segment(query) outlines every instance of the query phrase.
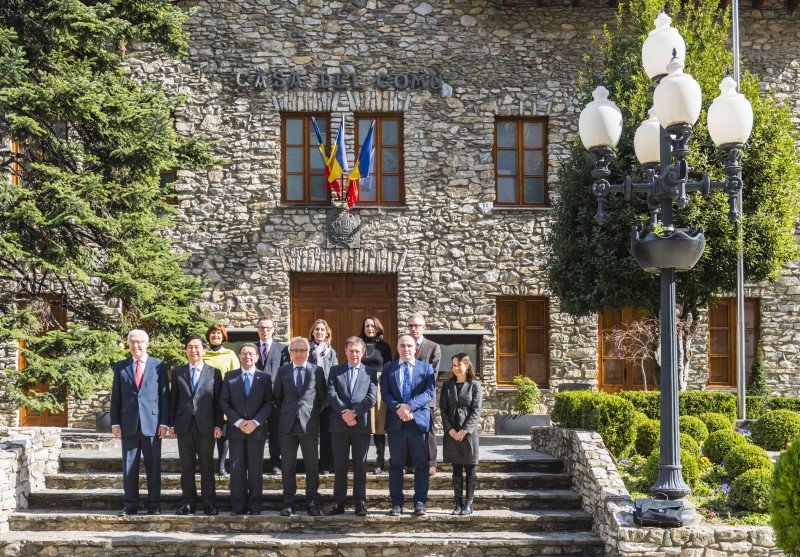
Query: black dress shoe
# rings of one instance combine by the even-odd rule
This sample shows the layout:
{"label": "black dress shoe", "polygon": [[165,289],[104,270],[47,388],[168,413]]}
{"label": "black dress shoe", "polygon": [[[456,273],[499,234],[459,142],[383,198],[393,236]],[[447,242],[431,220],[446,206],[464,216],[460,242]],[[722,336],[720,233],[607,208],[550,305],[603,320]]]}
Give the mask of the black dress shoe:
{"label": "black dress shoe", "polygon": [[280,511],[280,516],[287,517],[293,516],[294,512],[292,506],[287,506]]}
{"label": "black dress shoe", "polygon": [[183,515],[194,514],[195,510],[194,506],[188,505],[189,504],[181,506],[175,513],[177,515]]}
{"label": "black dress shoe", "polygon": [[363,504],[357,504],[355,508],[355,515],[363,517],[363,516],[367,516],[368,512],[366,506]]}
{"label": "black dress shoe", "polygon": [[138,511],[136,508],[130,507],[125,507],[117,514],[120,516],[127,516],[136,515]]}
{"label": "black dress shoe", "polygon": [[245,512],[241,512],[233,511],[229,514],[231,514],[231,516],[242,516],[248,514]]}
{"label": "black dress shoe", "polygon": [[329,516],[334,515],[339,515],[344,514],[345,510],[344,505],[338,505],[334,503],[328,507],[323,510],[324,514]]}
{"label": "black dress shoe", "polygon": [[252,510],[247,513],[250,515],[261,515],[261,510]]}
{"label": "black dress shoe", "polygon": [[414,506],[414,514],[417,516],[422,516],[426,515],[425,505],[421,502],[417,502]]}
{"label": "black dress shoe", "polygon": [[219,515],[219,511],[216,507],[212,505],[213,506],[208,506],[204,508],[204,514],[208,515],[213,516]]}
{"label": "black dress shoe", "polygon": [[315,502],[311,502],[308,506],[307,514],[310,516],[320,516],[321,512],[319,504]]}
{"label": "black dress shoe", "polygon": [[393,505],[389,513],[390,516],[400,516],[402,513],[402,506],[398,505]]}
{"label": "black dress shoe", "polygon": [[382,472],[383,474],[383,469],[380,467],[376,467],[373,472],[373,475],[380,475]]}
{"label": "black dress shoe", "polygon": [[160,515],[162,514],[160,508],[156,507],[148,509],[147,514],[150,515]]}

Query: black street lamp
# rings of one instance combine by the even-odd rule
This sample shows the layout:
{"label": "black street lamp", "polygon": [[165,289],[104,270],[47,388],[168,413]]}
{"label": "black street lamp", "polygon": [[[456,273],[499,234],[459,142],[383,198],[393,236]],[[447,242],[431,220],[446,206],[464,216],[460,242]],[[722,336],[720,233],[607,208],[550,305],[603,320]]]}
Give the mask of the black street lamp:
{"label": "black street lamp", "polygon": [[671,18],[661,12],[642,48],[642,58],[645,70],[656,85],[650,116],[635,132],[634,143],[637,158],[646,170],[646,182],[634,183],[628,175],[621,184],[609,184],[609,165],[615,159],[614,150],[622,131],[622,114],[617,105],[608,99],[608,90],[600,84],[593,93],[594,100],[581,112],[579,126],[580,137],[594,165],[592,190],[597,199],[596,221],[601,225],[606,221],[605,200],[610,193],[622,193],[627,201],[635,193],[644,193],[651,213],[651,230],[633,230],[631,245],[632,254],[645,271],[660,273],[661,389],[660,461],[658,479],[650,490],[683,502],[684,524],[696,518],[693,506],[685,498],[691,491],[683,479],[679,443],[675,272],[690,270],[702,255],[705,244],[704,229],[675,230],[673,223],[673,204],[680,209],[689,205],[688,192],[699,192],[707,198],[713,190],[724,190],[729,198],[728,218],[732,221],[739,220],[741,213],[736,200],[741,187],[741,151],[752,130],[753,114],[749,101],[736,91],[736,83],[726,76],[720,85],[721,94],[713,102],[708,111],[709,134],[716,145],[724,151],[726,180],[722,182],[712,181],[706,173],[699,182],[689,182],[688,143],[702,107],[701,87],[690,75],[683,73],[685,45],[678,31],[670,26]]}

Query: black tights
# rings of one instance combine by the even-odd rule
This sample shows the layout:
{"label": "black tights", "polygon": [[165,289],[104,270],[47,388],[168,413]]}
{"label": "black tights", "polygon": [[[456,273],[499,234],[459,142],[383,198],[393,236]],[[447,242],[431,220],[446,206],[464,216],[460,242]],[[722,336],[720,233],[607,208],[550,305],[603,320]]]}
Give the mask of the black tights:
{"label": "black tights", "polygon": [[461,477],[464,473],[467,478],[471,477],[476,476],[476,464],[456,464],[452,464],[453,470],[453,478]]}

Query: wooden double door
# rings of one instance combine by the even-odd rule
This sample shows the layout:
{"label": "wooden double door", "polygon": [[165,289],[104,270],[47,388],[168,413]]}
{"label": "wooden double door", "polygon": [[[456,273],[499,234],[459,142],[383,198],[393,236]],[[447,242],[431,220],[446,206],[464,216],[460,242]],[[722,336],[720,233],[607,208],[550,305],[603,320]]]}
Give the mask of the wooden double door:
{"label": "wooden double door", "polygon": [[384,327],[384,340],[389,343],[394,354],[397,334],[397,276],[388,274],[374,274],[294,273],[291,276],[291,336],[309,337],[309,333],[314,322],[318,319],[324,319],[332,329],[332,347],[336,350],[340,364],[346,361],[344,342],[347,338],[359,334],[364,319],[368,316],[376,316]]}

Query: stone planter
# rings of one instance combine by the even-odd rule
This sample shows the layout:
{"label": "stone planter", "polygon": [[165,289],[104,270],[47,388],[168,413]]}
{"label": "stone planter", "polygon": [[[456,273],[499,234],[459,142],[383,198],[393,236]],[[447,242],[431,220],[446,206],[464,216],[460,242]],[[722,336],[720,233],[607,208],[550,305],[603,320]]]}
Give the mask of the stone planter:
{"label": "stone planter", "polygon": [[551,425],[550,416],[547,414],[509,414],[499,413],[495,415],[495,435],[530,435],[532,427],[547,427]]}
{"label": "stone planter", "polygon": [[111,433],[110,412],[100,411],[102,412],[96,412],[95,416],[96,428],[96,433]]}
{"label": "stone planter", "polygon": [[631,243],[631,252],[638,263],[645,271],[656,273],[663,269],[673,268],[677,271],[686,271],[692,269],[702,255],[705,245],[704,231],[700,228],[696,229],[680,229],[660,235],[648,229],[633,229]]}

